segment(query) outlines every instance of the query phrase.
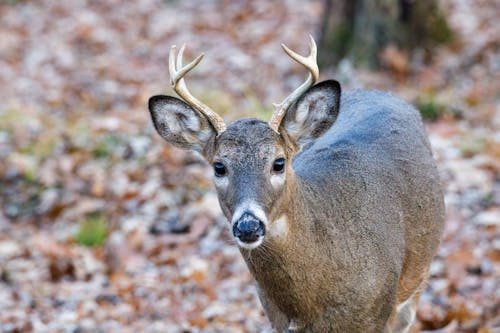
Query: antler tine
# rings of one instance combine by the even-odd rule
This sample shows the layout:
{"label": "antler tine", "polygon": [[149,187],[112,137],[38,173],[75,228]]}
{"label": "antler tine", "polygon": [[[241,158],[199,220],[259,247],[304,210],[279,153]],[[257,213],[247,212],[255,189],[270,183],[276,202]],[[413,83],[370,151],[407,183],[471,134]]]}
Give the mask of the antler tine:
{"label": "antler tine", "polygon": [[184,78],[186,74],[199,64],[204,55],[203,53],[188,64],[184,66],[182,64],[183,53],[185,49],[185,44],[183,44],[176,58],[176,45],[171,46],[169,57],[169,71],[171,84],[176,93],[187,103],[199,111],[206,116],[210,123],[214,128],[217,134],[218,135],[225,131],[226,127],[223,119],[216,113],[207,106],[199,101],[191,94],[187,88]]}
{"label": "antler tine", "polygon": [[176,44],[171,47],[169,58],[169,69],[171,84],[174,88],[181,79],[192,69],[201,61],[204,55],[203,53],[201,54],[195,59],[184,67],[182,65],[182,58],[185,47],[185,43],[178,52],[177,59],[175,55],[176,49]]}
{"label": "antler tine", "polygon": [[316,59],[317,57],[317,49],[316,44],[312,36],[309,34],[310,42],[310,51],[307,57],[302,56],[293,51],[283,44],[281,44],[284,51],[293,59],[300,64],[306,67],[309,71],[307,78],[304,83],[295,90],[282,102],[278,104],[274,103],[275,110],[269,122],[270,126],[274,131],[278,132],[279,126],[289,107],[306,91],[318,80],[319,74],[319,70]]}
{"label": "antler tine", "polygon": [[309,50],[310,48],[309,55],[306,57],[302,56],[290,49],[284,44],[281,45],[285,52],[293,59],[300,64],[304,65],[310,72],[313,77],[314,82],[318,81],[319,73],[319,69],[317,63],[317,47],[313,37],[309,34],[310,41]]}

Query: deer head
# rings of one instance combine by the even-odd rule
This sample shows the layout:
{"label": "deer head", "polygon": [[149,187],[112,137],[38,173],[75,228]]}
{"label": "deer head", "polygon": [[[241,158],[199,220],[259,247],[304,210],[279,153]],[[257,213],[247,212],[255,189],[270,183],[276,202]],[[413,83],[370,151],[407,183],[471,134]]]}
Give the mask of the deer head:
{"label": "deer head", "polygon": [[185,83],[184,76],[201,61],[203,53],[186,66],[182,65],[183,46],[176,57],[176,47],[172,46],[170,53],[169,64],[170,77],[173,88],[182,99],[161,95],[152,97],[149,101],[149,108],[156,130],[166,141],[179,148],[188,149],[201,153],[213,167],[215,176],[214,181],[220,204],[225,215],[230,222],[233,235],[241,248],[254,249],[267,239],[284,236],[288,229],[286,219],[279,219],[284,213],[292,195],[292,186],[294,179],[292,164],[293,157],[305,146],[320,136],[332,126],[338,114],[341,90],[338,82],[331,80],[314,85],[318,79],[319,73],[316,61],[316,44],[310,36],[310,54],[306,57],[299,55],[282,44],[284,51],[294,60],[307,68],[309,73],[306,80],[281,103],[275,105],[275,110],[269,123],[256,119],[243,119],[235,122],[226,128],[223,118],[192,96]]}

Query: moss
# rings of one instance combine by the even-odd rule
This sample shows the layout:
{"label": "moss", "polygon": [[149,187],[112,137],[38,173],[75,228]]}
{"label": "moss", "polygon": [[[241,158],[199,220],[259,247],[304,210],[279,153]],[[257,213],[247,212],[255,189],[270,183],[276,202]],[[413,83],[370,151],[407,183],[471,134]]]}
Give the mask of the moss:
{"label": "moss", "polygon": [[424,120],[435,121],[440,118],[444,114],[446,110],[446,106],[436,100],[435,96],[432,95],[420,96],[416,101],[415,104],[417,108],[420,112]]}
{"label": "moss", "polygon": [[428,120],[434,121],[438,119],[442,113],[443,109],[443,107],[439,104],[433,101],[428,101],[418,105],[419,110],[423,118],[423,119]]}
{"label": "moss", "polygon": [[89,247],[94,247],[103,245],[105,241],[107,235],[108,229],[108,225],[105,219],[102,215],[98,214],[92,214],[80,223],[79,229],[75,237],[76,242],[81,245]]}
{"label": "moss", "polygon": [[454,37],[453,33],[448,24],[444,15],[439,11],[438,11],[429,18],[427,26],[427,39],[429,40],[429,44],[434,45],[439,45],[448,43],[452,41]]}

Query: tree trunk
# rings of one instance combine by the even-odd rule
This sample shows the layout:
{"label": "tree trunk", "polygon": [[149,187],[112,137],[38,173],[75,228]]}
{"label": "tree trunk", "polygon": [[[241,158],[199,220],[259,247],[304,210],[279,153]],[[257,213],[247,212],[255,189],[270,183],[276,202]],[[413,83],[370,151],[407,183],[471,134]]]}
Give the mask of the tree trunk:
{"label": "tree trunk", "polygon": [[439,11],[438,0],[324,0],[325,11],[320,28],[319,46],[321,50],[320,62],[327,65],[335,63],[347,56],[357,65],[375,67],[379,66],[379,55],[387,46],[392,45],[398,48],[410,51],[416,48],[421,48],[428,52],[436,45],[450,40],[451,32],[442,13]]}

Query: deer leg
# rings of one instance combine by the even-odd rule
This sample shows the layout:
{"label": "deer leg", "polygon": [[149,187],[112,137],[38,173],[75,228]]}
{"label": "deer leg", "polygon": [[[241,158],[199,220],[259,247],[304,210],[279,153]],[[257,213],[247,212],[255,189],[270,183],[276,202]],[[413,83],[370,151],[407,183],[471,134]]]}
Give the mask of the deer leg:
{"label": "deer leg", "polygon": [[288,327],[285,332],[288,333],[299,333],[303,332],[303,326],[298,324],[295,320],[291,320],[288,326]]}
{"label": "deer leg", "polygon": [[393,322],[391,326],[391,330],[387,330],[388,328],[386,327],[387,332],[398,333],[408,333],[409,330],[415,319],[417,306],[420,294],[419,292],[412,295],[409,299],[402,303],[396,306],[396,310]]}

